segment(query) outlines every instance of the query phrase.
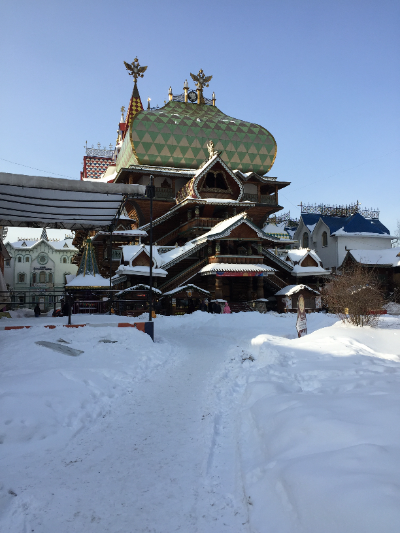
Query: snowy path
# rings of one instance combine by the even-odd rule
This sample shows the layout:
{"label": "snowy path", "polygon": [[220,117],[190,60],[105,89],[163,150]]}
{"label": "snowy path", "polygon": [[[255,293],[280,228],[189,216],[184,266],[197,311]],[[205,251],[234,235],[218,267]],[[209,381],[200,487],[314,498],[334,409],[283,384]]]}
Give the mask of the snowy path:
{"label": "snowy path", "polygon": [[[24,514],[30,517],[23,523],[26,531],[54,532],[61,533],[100,531],[109,532],[167,532],[178,531],[208,533],[248,531],[247,514],[239,468],[235,468],[236,450],[234,422],[227,420],[222,439],[219,434],[226,414],[214,412],[216,400],[211,380],[224,368],[230,342],[228,335],[208,335],[196,336],[189,330],[185,333],[182,327],[168,330],[160,325],[157,332],[160,344],[175,345],[170,361],[140,382],[135,383],[123,398],[112,403],[112,411],[103,415],[68,443],[61,453],[47,455],[38,450],[34,461],[39,461],[42,478],[38,485],[37,468],[14,472],[14,477],[25,480],[21,485],[35,496],[22,503]],[[216,468],[213,460],[216,454],[222,455],[227,468],[221,468],[221,460]],[[23,509],[18,509],[15,516],[17,521]]]}
{"label": "snowy path", "polygon": [[[198,312],[192,316],[163,318],[156,321],[156,343],[132,328],[84,328],[76,330],[33,328],[29,330],[0,332],[0,533],[171,533],[321,533],[397,533],[400,520],[400,444],[400,320],[387,317],[379,330],[344,327],[326,315],[309,316],[309,336],[295,339],[294,316],[250,313],[217,317]],[[36,345],[36,341],[59,342],[61,335],[71,348],[84,352],[76,358]]]}

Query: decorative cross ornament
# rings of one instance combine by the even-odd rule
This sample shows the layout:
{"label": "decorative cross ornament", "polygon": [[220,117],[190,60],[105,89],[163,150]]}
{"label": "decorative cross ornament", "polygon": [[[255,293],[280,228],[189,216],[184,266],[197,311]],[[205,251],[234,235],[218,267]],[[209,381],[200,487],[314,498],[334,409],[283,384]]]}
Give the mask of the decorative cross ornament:
{"label": "decorative cross ornament", "polygon": [[124,61],[125,66],[129,73],[129,75],[133,75],[136,85],[137,79],[138,78],[143,78],[144,74],[148,67],[146,66],[140,67],[139,62],[137,56],[131,64],[130,64]]}

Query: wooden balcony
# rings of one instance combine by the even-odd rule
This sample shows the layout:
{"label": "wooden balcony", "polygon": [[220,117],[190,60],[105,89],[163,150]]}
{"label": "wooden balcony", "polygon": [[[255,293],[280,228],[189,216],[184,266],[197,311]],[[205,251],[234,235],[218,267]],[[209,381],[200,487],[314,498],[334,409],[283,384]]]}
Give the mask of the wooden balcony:
{"label": "wooden balcony", "polygon": [[274,206],[278,205],[276,200],[275,198],[275,194],[267,195],[261,195],[260,198],[260,202],[258,199],[258,195],[256,194],[251,194],[245,193],[243,196],[242,201],[248,201],[252,202],[265,204]]}

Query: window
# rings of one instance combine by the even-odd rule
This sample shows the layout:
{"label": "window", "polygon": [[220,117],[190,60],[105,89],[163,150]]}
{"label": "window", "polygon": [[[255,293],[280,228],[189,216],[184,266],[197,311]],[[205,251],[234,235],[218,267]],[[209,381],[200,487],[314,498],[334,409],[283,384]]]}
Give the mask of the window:
{"label": "window", "polygon": [[25,275],[24,273],[20,273],[19,275],[18,273],[18,282],[20,283],[24,283],[25,281]]}
{"label": "window", "polygon": [[41,273],[40,271],[39,278],[39,282],[41,283],[45,283],[46,281],[46,274],[43,270]]}
{"label": "window", "polygon": [[62,262],[65,263],[67,263],[67,257],[63,257],[63,258]]}
{"label": "window", "polygon": [[36,277],[37,279],[36,273],[33,273],[32,276],[32,283],[34,283],[35,285],[36,281]]}
{"label": "window", "polygon": [[224,176],[222,172],[218,172],[216,173],[212,172],[208,172],[204,183],[204,188],[228,190],[227,184],[226,184]]}
{"label": "window", "polygon": [[18,255],[17,262],[21,263],[22,262],[22,258],[23,257],[19,256]]}
{"label": "window", "polygon": [[303,248],[308,248],[309,246],[309,236],[307,232],[303,233],[302,243]]}
{"label": "window", "polygon": [[25,262],[29,263],[28,262],[30,261],[30,257],[28,256],[25,257]]}
{"label": "window", "polygon": [[10,267],[11,266],[11,262],[8,258],[6,261],[5,259],[5,265],[6,267]]}
{"label": "window", "polygon": [[322,245],[323,247],[327,247],[328,245],[328,240],[327,233],[325,230],[322,234]]}

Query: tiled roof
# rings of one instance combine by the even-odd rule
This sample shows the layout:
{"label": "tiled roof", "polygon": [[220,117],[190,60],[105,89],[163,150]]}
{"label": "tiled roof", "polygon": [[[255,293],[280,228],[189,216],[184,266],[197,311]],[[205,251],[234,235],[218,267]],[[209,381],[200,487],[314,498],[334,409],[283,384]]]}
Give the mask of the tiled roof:
{"label": "tiled roof", "polygon": [[[261,126],[227,116],[215,106],[198,105],[169,101],[162,109],[140,111],[131,123],[129,135],[131,142],[134,147],[134,157],[132,161],[137,164],[168,166],[198,169],[208,156],[207,141],[214,140],[215,149],[219,151],[226,164],[243,172],[253,171],[264,175],[272,166],[275,159],[277,148],[275,140],[271,134]],[[129,159],[123,156],[124,163],[117,166],[125,166]],[[123,145],[121,152],[128,151]]]}
{"label": "tiled roof", "polygon": [[89,178],[93,179],[97,179],[101,177],[101,176],[107,169],[112,162],[111,158],[98,157],[90,156],[84,156],[84,180]]}

